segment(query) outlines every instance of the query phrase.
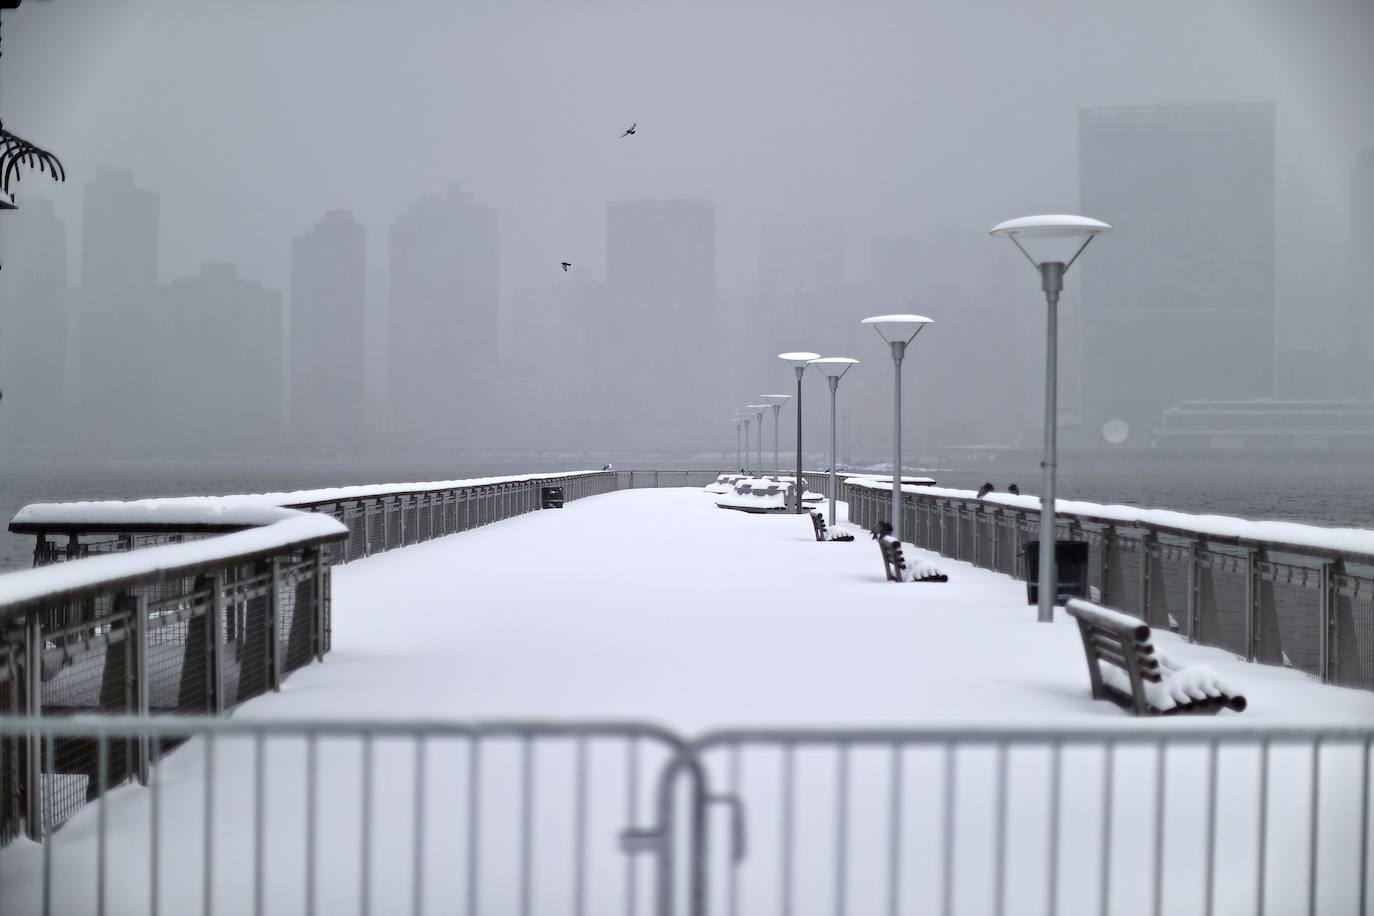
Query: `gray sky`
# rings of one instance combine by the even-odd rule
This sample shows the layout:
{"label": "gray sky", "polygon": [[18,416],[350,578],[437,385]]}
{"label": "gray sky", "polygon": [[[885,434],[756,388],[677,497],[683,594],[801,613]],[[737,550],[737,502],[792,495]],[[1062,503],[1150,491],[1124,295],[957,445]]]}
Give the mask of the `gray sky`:
{"label": "gray sky", "polygon": [[[32,0],[7,17],[1,89],[6,120],[63,153],[74,179],[85,179],[98,161],[124,165],[164,195],[164,274],[184,273],[209,256],[239,260],[248,272],[280,285],[287,241],[329,207],[352,207],[377,241],[407,201],[456,179],[501,212],[506,286],[564,256],[598,267],[604,263],[604,203],[610,198],[709,195],[719,206],[722,282],[743,286],[753,279],[755,226],[762,214],[819,212],[841,216],[852,244],[851,271],[868,235],[932,222],[978,231],[1008,214],[1072,206],[1076,197],[1077,110],[1081,106],[1209,99],[1274,100],[1279,105],[1279,212],[1305,236],[1330,219],[1345,223],[1342,194],[1357,144],[1374,142],[1374,5],[1360,0],[1319,0],[1290,15],[1279,0],[1115,4],[1070,0],[1041,3],[739,4],[352,2],[301,0],[225,4],[202,0]],[[615,138],[634,119],[642,125],[633,143]]]}
{"label": "gray sky", "polygon": [[[558,260],[603,277],[607,200],[706,196],[717,206],[718,278],[725,291],[754,289],[760,221],[772,217],[836,220],[843,227],[850,278],[862,278],[874,234],[947,232],[963,254],[912,292],[918,303],[974,274],[1004,268],[1015,252],[982,236],[991,224],[1013,215],[1078,209],[1078,112],[1081,107],[1207,100],[1272,101],[1277,104],[1277,310],[1281,335],[1320,338],[1334,332],[1347,277],[1350,169],[1361,146],[1374,143],[1374,4],[1366,0],[1168,0],[1128,4],[1083,0],[857,3],[589,3],[318,0],[31,0],[6,16],[0,109],[8,126],[60,153],[72,180],[64,187],[20,187],[56,199],[77,263],[82,184],[102,162],[134,169],[138,183],[162,194],[162,277],[190,274],[205,260],[236,261],[245,275],[284,291],[290,240],[332,208],[351,208],[368,231],[370,267],[384,270],[386,229],[411,200],[457,182],[500,214],[502,294],[548,282]],[[382,308],[384,285],[372,278],[370,309]],[[640,122],[636,138],[617,139],[631,121]]]}

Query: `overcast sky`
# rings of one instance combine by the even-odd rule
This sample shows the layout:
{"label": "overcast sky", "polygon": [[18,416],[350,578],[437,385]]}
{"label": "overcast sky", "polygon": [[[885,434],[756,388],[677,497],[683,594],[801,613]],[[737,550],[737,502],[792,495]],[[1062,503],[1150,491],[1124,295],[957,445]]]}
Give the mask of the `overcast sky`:
{"label": "overcast sky", "polygon": [[[753,282],[757,223],[767,214],[837,215],[850,242],[850,272],[861,272],[870,235],[936,224],[974,233],[1011,214],[1076,207],[1077,111],[1082,106],[1217,99],[1277,102],[1280,247],[1297,271],[1279,271],[1280,312],[1321,284],[1322,247],[1348,227],[1349,169],[1359,145],[1374,142],[1374,4],[1364,0],[1246,0],[1164,0],[1130,4],[1069,0],[969,4],[960,0],[890,3],[568,3],[321,0],[31,0],[6,16],[0,101],[7,124],[60,152],[75,183],[55,194],[75,233],[81,184],[101,162],[134,168],[140,183],[163,193],[163,274],[178,275],[211,258],[239,261],[247,273],[282,286],[288,241],[330,207],[351,207],[370,231],[375,253],[391,220],[413,198],[457,180],[501,213],[503,287],[519,285],[565,257],[602,273],[607,199],[707,195],[719,206],[721,282],[746,288]],[[632,120],[641,123],[635,139],[617,140]]]}

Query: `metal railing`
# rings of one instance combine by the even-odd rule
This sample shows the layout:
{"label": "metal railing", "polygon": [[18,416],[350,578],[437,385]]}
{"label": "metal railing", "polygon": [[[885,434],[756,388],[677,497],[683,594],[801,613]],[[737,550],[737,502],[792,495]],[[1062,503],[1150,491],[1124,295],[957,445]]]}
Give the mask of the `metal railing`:
{"label": "metal railing", "polygon": [[[285,675],[323,656],[330,649],[330,567],[342,563],[539,509],[541,486],[559,486],[565,501],[615,489],[615,474],[580,473],[491,480],[436,488],[380,487],[307,492],[233,506],[230,514],[207,515],[201,498],[143,503],[26,507],[10,528],[36,534],[35,569],[7,575],[0,593],[0,716],[52,717],[86,713],[223,713],[253,697],[278,688]],[[32,839],[64,821],[99,794],[101,786],[145,776],[152,749],[123,745],[103,764],[92,741],[60,742],[51,760],[38,754],[32,741],[9,741],[0,746],[0,845],[24,832]]]}
{"label": "metal railing", "polygon": [[31,740],[52,760],[72,741],[93,742],[103,780],[124,747],[186,744],[175,759],[157,760],[143,786],[110,792],[43,844],[12,844],[0,852],[0,896],[6,913],[107,912],[396,912],[689,914],[798,913],[1368,913],[1371,726],[1273,727],[1172,720],[1103,727],[976,726],[887,729],[747,729],[716,731],[692,740],[644,722],[527,722],[269,721],[77,717],[36,721],[0,720],[0,742]]}
{"label": "metal railing", "polygon": [[[1169,513],[1178,524],[1159,524],[1132,517],[1120,507],[1100,507],[1078,503],[1075,511],[1065,511],[1062,500],[1056,517],[1058,538],[1088,542],[1090,582],[1101,593],[1097,603],[1140,617],[1153,627],[1176,630],[1192,642],[1223,648],[1251,661],[1289,665],[1332,684],[1374,690],[1374,554],[1298,543],[1302,538],[1266,538],[1222,534],[1199,523],[1196,530],[1187,527],[1188,515]],[[903,495],[903,529],[915,546],[1024,579],[1023,547],[1039,538],[1038,498],[998,496],[980,501],[972,492],[908,486]],[[870,529],[890,518],[890,486],[853,478],[842,485],[851,523]],[[1325,532],[1316,526],[1284,525],[1285,531]]]}
{"label": "metal railing", "polygon": [[539,510],[542,487],[562,487],[565,502],[619,489],[621,472],[587,472],[543,474],[466,481],[346,487],[290,493],[222,498],[188,497],[126,503],[44,504],[25,506],[10,524],[10,531],[35,535],[35,566],[102,553],[121,552],[161,543],[181,541],[256,525],[198,516],[197,509],[213,508],[235,512],[292,509],[332,516],[348,529],[348,537],[330,549],[329,562],[338,564]]}

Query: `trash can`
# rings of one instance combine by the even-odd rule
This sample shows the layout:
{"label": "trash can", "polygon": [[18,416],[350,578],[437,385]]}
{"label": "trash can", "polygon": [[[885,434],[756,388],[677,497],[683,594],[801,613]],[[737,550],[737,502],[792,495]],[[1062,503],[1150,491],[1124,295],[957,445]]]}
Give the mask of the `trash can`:
{"label": "trash can", "polygon": [[559,486],[542,486],[540,493],[540,505],[541,509],[563,508],[564,504],[564,494],[563,487]]}
{"label": "trash can", "polygon": [[[1084,541],[1057,541],[1055,547],[1055,559],[1057,571],[1057,604],[1061,604],[1069,598],[1087,599],[1088,595],[1088,578],[1089,544]],[[1024,545],[1023,554],[1025,558],[1028,601],[1032,606],[1038,603],[1039,553],[1040,545],[1037,540]]]}

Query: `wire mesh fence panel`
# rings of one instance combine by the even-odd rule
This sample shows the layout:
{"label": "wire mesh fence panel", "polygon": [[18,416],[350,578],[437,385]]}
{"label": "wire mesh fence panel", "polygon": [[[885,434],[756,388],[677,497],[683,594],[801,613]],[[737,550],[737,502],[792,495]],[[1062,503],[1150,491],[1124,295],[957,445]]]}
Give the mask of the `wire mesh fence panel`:
{"label": "wire mesh fence panel", "polygon": [[1286,563],[1276,559],[1261,564],[1258,602],[1252,600],[1252,613],[1259,631],[1255,653],[1259,660],[1267,663],[1288,665],[1320,677],[1322,657],[1321,570],[1317,566],[1299,563]]}

